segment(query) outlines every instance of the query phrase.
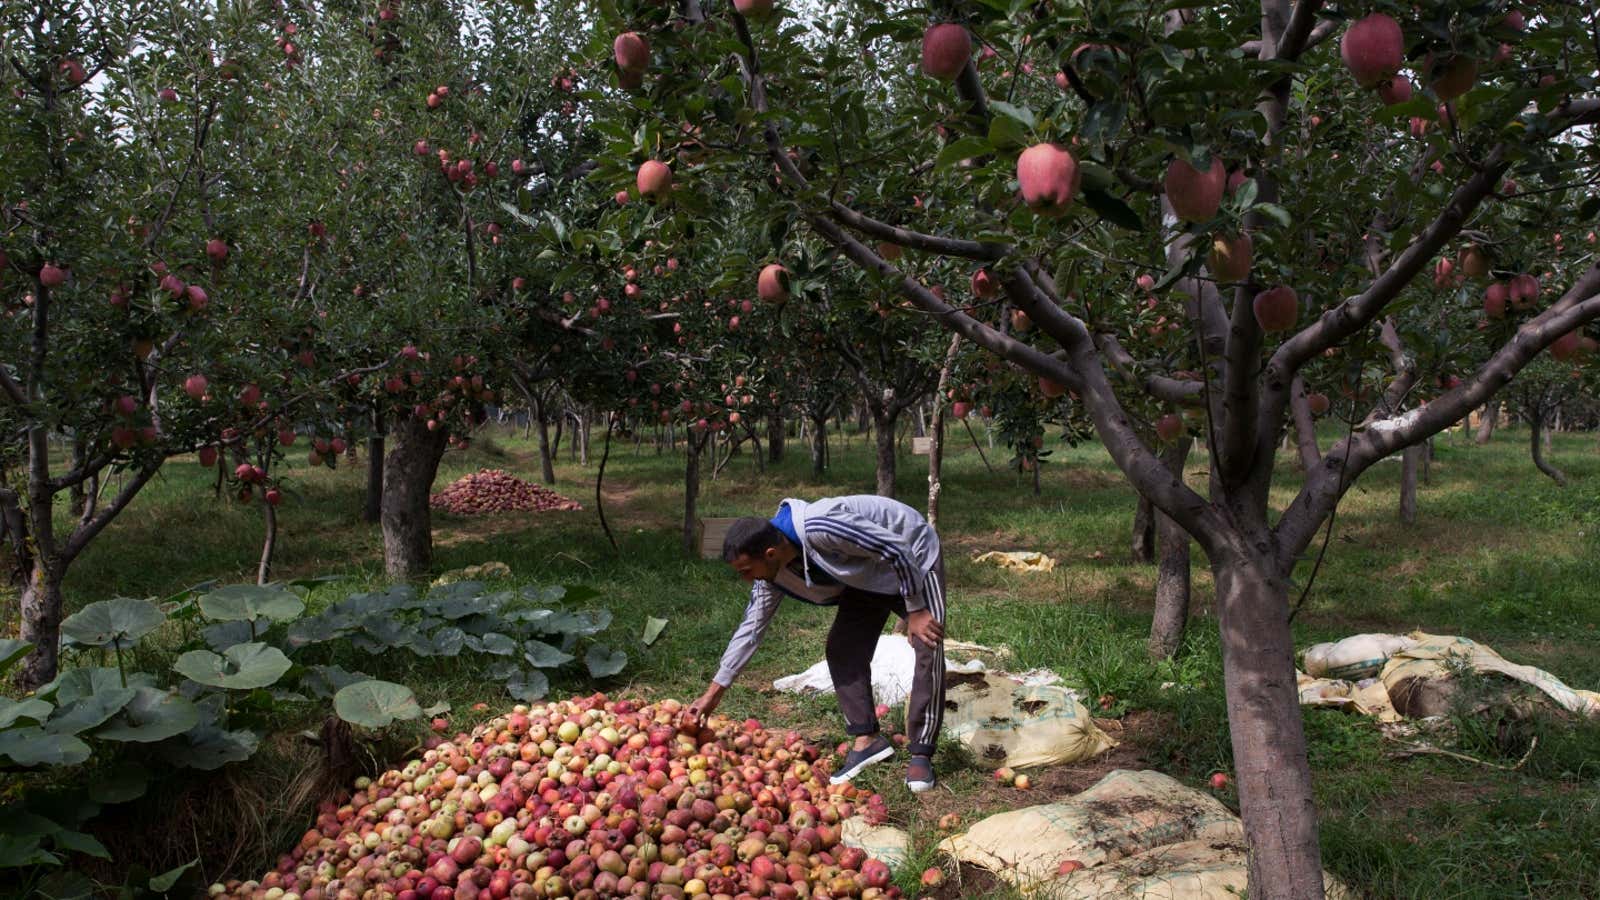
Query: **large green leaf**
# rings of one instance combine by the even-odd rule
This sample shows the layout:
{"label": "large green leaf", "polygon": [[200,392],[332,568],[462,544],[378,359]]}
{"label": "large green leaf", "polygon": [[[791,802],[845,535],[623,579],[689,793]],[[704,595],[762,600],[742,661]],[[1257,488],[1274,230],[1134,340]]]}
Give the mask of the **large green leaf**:
{"label": "large green leaf", "polygon": [[8,728],[20,722],[25,725],[41,725],[54,709],[51,703],[36,698],[14,701],[0,697],[0,729]]}
{"label": "large green leaf", "polygon": [[516,651],[517,645],[513,639],[503,634],[495,632],[490,632],[483,635],[480,640],[481,652],[504,656],[512,655]]}
{"label": "large green leaf", "polygon": [[61,622],[61,633],[80,644],[98,647],[115,643],[128,645],[160,626],[166,619],[151,601],[134,598],[119,597],[90,604]]}
{"label": "large green leaf", "polygon": [[230,647],[220,655],[206,650],[194,650],[182,654],[174,664],[173,669],[191,680],[208,686],[244,690],[269,686],[277,681],[291,666],[290,660],[278,649],[263,643],[247,643]]}
{"label": "large green leaf", "polygon": [[0,760],[8,759],[18,766],[29,767],[43,764],[60,766],[81,764],[90,757],[90,749],[87,744],[75,736],[48,733],[40,727],[29,726],[0,731]]}
{"label": "large green leaf", "polygon": [[146,794],[151,775],[145,767],[134,762],[123,762],[106,771],[99,774],[89,786],[88,791],[90,798],[99,803],[114,804],[127,802],[138,799]]}
{"label": "large green leaf", "polygon": [[344,687],[362,681],[368,680],[372,677],[359,671],[349,671],[335,665],[318,665],[308,667],[302,680],[302,685],[318,697],[330,698]]}
{"label": "large green leaf", "polygon": [[524,657],[529,664],[537,668],[547,668],[559,666],[575,658],[571,655],[564,652],[552,645],[541,641],[531,639],[524,642]]}
{"label": "large green leaf", "polygon": [[251,623],[246,621],[224,621],[202,628],[201,634],[210,650],[220,653],[231,647],[252,641],[255,635]]}
{"label": "large green leaf", "polygon": [[279,586],[236,584],[222,587],[201,597],[199,602],[201,611],[207,618],[217,621],[253,621],[264,619],[281,622],[293,620],[304,611],[304,602],[295,594]]}
{"label": "large green leaf", "polygon": [[164,894],[172,889],[183,875],[200,862],[197,858],[187,863],[163,873],[153,876],[147,882],[149,890],[159,893]]}
{"label": "large green leaf", "polygon": [[[87,667],[66,671],[37,692],[40,697],[53,697],[58,706],[65,706],[78,700],[104,692],[123,688],[122,675],[118,669],[109,667]],[[127,687],[131,688],[145,686],[154,687],[154,678],[147,673],[136,672],[127,674]]]}
{"label": "large green leaf", "polygon": [[0,870],[45,865],[60,865],[60,858],[41,848],[41,837],[36,835],[16,835],[0,833]]}
{"label": "large green leaf", "polygon": [[110,722],[93,733],[96,738],[115,741],[148,743],[162,740],[184,732],[195,726],[199,720],[199,712],[191,701],[175,694],[151,687],[139,687],[135,696]]}
{"label": "large green leaf", "polygon": [[258,747],[260,736],[249,730],[226,730],[204,723],[163,747],[164,757],[173,764],[205,771],[212,771],[230,763],[241,762],[250,758]]}
{"label": "large green leaf", "polygon": [[513,698],[526,703],[543,698],[549,690],[549,679],[544,673],[536,669],[524,672],[520,671],[511,676],[506,683],[507,690]]}
{"label": "large green leaf", "polygon": [[368,728],[383,728],[398,719],[407,720],[421,717],[422,711],[412,691],[405,686],[379,680],[368,680],[346,686],[335,694],[333,702],[336,714],[345,721]]}
{"label": "large green leaf", "polygon": [[5,638],[0,638],[0,677],[4,675],[14,665],[34,649],[34,645],[30,642],[17,639]]}
{"label": "large green leaf", "polygon": [[613,650],[605,645],[596,643],[590,646],[585,657],[585,663],[592,677],[599,678],[610,677],[622,671],[627,662],[627,654],[620,650]]}
{"label": "large green leaf", "polygon": [[546,623],[546,629],[554,634],[590,636],[603,630],[610,625],[613,617],[609,610],[601,608],[597,609],[559,613]]}
{"label": "large green leaf", "polygon": [[107,860],[111,859],[111,855],[100,841],[92,836],[78,831],[64,829],[52,835],[52,841],[55,849],[65,851],[79,853]]}
{"label": "large green leaf", "polygon": [[103,687],[94,693],[63,704],[45,725],[46,730],[58,734],[78,734],[101,725],[125,707],[137,695],[137,688]]}

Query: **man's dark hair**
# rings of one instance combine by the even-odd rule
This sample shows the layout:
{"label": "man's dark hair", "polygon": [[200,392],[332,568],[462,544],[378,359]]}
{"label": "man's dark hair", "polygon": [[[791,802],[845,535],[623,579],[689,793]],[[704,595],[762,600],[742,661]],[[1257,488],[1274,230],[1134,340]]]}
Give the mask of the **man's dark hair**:
{"label": "man's dark hair", "polygon": [[781,531],[767,519],[756,517],[741,517],[731,524],[725,535],[722,551],[723,561],[731,563],[740,556],[760,557],[767,549],[781,547],[787,540]]}

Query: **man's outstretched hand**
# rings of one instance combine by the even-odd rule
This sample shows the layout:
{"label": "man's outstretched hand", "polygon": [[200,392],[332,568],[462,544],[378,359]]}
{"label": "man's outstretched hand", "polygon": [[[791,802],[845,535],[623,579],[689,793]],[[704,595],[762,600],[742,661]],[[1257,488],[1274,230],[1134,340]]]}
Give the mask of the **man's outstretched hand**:
{"label": "man's outstretched hand", "polygon": [[684,709],[681,715],[679,724],[680,730],[697,729],[705,726],[707,718],[719,704],[725,688],[713,682],[707,688],[703,694]]}
{"label": "man's outstretched hand", "polygon": [[907,617],[907,633],[910,638],[930,647],[936,647],[943,641],[944,633],[942,624],[936,620],[930,611],[924,609],[912,612]]}

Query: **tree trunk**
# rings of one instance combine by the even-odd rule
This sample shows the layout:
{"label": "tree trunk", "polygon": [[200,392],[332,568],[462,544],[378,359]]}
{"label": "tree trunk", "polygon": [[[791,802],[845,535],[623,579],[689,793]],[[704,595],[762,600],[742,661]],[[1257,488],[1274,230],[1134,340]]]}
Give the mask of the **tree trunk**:
{"label": "tree trunk", "polygon": [[957,358],[960,346],[960,335],[955,333],[952,337],[939,374],[936,389],[932,400],[931,445],[929,461],[927,520],[931,526],[936,526],[939,496],[941,491],[942,465],[945,429],[945,401],[949,376]]}
{"label": "tree trunk", "polygon": [[555,484],[556,478],[553,467],[553,454],[547,422],[544,413],[544,405],[543,398],[537,394],[533,394],[532,416],[535,420],[538,433],[541,470],[541,477],[544,484],[551,485]]}
{"label": "tree trunk", "polygon": [[811,475],[813,480],[818,480],[822,478],[826,467],[826,451],[827,420],[826,415],[812,418],[812,423],[810,439]]}
{"label": "tree trunk", "polygon": [[363,519],[369,523],[377,523],[381,521],[384,481],[385,443],[381,411],[374,409],[372,419],[373,433],[367,438],[367,477]]}
{"label": "tree trunk", "polygon": [[19,601],[21,617],[19,637],[35,646],[32,652],[21,661],[15,679],[20,688],[29,689],[40,687],[55,677],[58,671],[60,635],[63,606],[61,583],[62,572],[57,571],[43,559],[36,558],[23,584]]}
{"label": "tree trunk", "polygon": [[1402,523],[1411,524],[1416,521],[1417,511],[1417,495],[1419,467],[1423,450],[1421,445],[1412,445],[1403,450],[1399,502],[1399,516]]}
{"label": "tree trunk", "polygon": [[261,555],[258,567],[257,585],[266,585],[270,579],[271,569],[277,534],[276,507],[270,503],[262,502],[264,518],[264,536]]}
{"label": "tree trunk", "polygon": [[392,579],[409,579],[425,573],[432,565],[431,521],[429,493],[446,445],[445,430],[428,431],[423,420],[413,416],[405,416],[395,423],[391,431],[392,445],[386,461],[381,516],[384,544],[386,574]]}
{"label": "tree trunk", "polygon": [[1474,440],[1476,444],[1481,445],[1487,444],[1491,440],[1499,410],[1500,404],[1498,400],[1490,400],[1486,405]]}
{"label": "tree trunk", "polygon": [[692,559],[698,557],[697,524],[697,504],[700,485],[700,458],[709,436],[709,431],[697,433],[695,429],[687,429],[686,434],[685,497],[684,516],[682,528],[682,548],[685,556]]}
{"label": "tree trunk", "polygon": [[1147,564],[1154,561],[1156,545],[1156,520],[1155,509],[1148,499],[1138,494],[1133,520],[1131,550],[1131,561],[1136,564]]}
{"label": "tree trunk", "polygon": [[887,412],[880,414],[874,410],[873,423],[876,446],[876,495],[891,498],[895,497],[895,482],[897,455],[895,425],[896,414]]}
{"label": "tree trunk", "polygon": [[767,439],[768,461],[772,463],[781,463],[784,455],[786,432],[786,425],[781,411],[774,411],[767,417],[768,435]]}
{"label": "tree trunk", "polygon": [[1214,563],[1229,727],[1243,822],[1250,850],[1248,875],[1250,896],[1278,900],[1321,900],[1324,896],[1317,823],[1305,737],[1295,678],[1293,636],[1289,627],[1287,585],[1265,560],[1235,556]]}
{"label": "tree trunk", "polygon": [[[1160,557],[1152,623],[1147,648],[1151,659],[1164,659],[1173,657],[1181,646],[1186,628],[1191,596],[1190,536],[1183,528],[1163,513],[1155,512],[1159,534]],[[1161,453],[1162,462],[1175,477],[1182,481],[1185,466],[1193,441],[1186,434]]]}
{"label": "tree trunk", "polygon": [[[85,482],[79,481],[71,485],[69,489],[69,513],[76,518],[83,519],[88,503]],[[87,448],[85,440],[81,435],[75,433],[72,442],[71,465],[73,469],[77,469],[84,461],[87,454]]]}
{"label": "tree trunk", "polygon": [[1551,478],[1559,487],[1567,487],[1567,478],[1563,472],[1546,461],[1544,457],[1545,444],[1543,439],[1545,435],[1545,431],[1542,414],[1537,414],[1529,417],[1531,450],[1533,461],[1538,470]]}

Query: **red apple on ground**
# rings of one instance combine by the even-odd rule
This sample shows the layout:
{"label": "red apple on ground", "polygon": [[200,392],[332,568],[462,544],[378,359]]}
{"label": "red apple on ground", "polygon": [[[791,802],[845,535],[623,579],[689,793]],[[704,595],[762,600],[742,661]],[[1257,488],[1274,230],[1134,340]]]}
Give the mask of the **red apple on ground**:
{"label": "red apple on ground", "polygon": [[924,870],[921,876],[920,882],[924,888],[932,889],[936,889],[944,883],[945,878],[943,870],[937,867],[931,867]]}
{"label": "red apple on ground", "polygon": [[1065,860],[1058,865],[1057,872],[1057,876],[1066,876],[1086,867],[1083,863],[1077,860]]}
{"label": "red apple on ground", "polygon": [[1230,784],[1230,778],[1225,772],[1217,772],[1212,775],[1209,780],[1210,785],[1213,790],[1223,790]]}

